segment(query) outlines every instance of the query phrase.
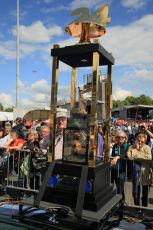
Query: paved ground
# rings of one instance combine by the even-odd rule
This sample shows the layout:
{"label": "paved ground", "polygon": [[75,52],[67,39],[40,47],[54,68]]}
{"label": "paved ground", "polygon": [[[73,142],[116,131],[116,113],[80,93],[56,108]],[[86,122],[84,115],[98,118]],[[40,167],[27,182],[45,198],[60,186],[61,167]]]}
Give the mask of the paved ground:
{"label": "paved ground", "polygon": [[[125,185],[125,201],[127,205],[134,205],[133,201],[132,192],[132,183],[130,182],[126,182]],[[149,208],[153,208],[153,187],[150,188],[149,197],[149,202],[148,206]],[[5,200],[6,196],[0,196],[0,200],[4,199],[2,198],[4,198]]]}
{"label": "paved ground", "polygon": [[[125,200],[128,205],[133,205],[134,203],[133,204],[132,189],[132,183],[130,182],[126,182],[125,185]],[[153,187],[150,187],[149,198],[149,203],[148,207],[153,208]]]}

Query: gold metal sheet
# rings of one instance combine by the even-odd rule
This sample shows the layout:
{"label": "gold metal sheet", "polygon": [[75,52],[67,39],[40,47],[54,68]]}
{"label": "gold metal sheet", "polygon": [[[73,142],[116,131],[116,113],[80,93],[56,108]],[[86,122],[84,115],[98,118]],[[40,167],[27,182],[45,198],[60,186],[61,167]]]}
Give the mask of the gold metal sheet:
{"label": "gold metal sheet", "polygon": [[[50,119],[50,134],[49,149],[48,158],[48,162],[52,162],[53,159],[54,161],[54,153],[55,139],[55,135],[56,119],[56,115],[57,99],[58,81],[58,70],[59,62],[57,56],[53,57],[52,75],[51,93],[51,102]],[[59,46],[57,43],[55,46],[54,44],[54,48],[59,48]]]}
{"label": "gold metal sheet", "polygon": [[106,24],[110,22],[112,20],[108,17],[109,9],[109,5],[107,4],[105,4],[101,6],[94,14],[90,15],[89,12],[88,8],[78,8],[73,11],[71,15],[72,16],[76,16],[78,15],[79,17],[73,21],[65,28],[65,32],[74,37],[79,37],[80,39],[79,43],[78,44],[86,43],[90,43],[90,39],[92,38],[96,38],[104,35],[106,31]]}
{"label": "gold metal sheet", "polygon": [[95,24],[91,22],[84,22],[86,23],[80,22],[75,22],[71,24],[66,27],[65,32],[66,32],[70,35],[74,37],[81,37],[81,35],[83,31],[86,28],[84,27],[89,27],[87,28],[88,30],[88,34],[89,38],[96,38],[101,36],[105,34],[106,30],[104,26],[97,24]]}
{"label": "gold metal sheet", "polygon": [[107,85],[106,94],[106,114],[107,120],[105,126],[106,124],[105,139],[105,152],[104,159],[105,161],[109,161],[110,157],[110,131],[111,121],[112,105],[112,65],[109,65],[108,67],[107,82],[106,87]]}
{"label": "gold metal sheet", "polygon": [[90,125],[90,129],[89,146],[88,152],[89,154],[89,158],[88,165],[91,167],[95,167],[95,164],[97,152],[97,108],[98,90],[98,77],[99,59],[99,54],[96,52],[94,52],[93,55],[93,73],[92,90],[92,97],[91,108]]}
{"label": "gold metal sheet", "polygon": [[76,68],[72,68],[71,83],[71,94],[70,98],[71,96],[70,101],[70,114],[74,113],[75,112],[76,102],[76,77],[77,69]]}

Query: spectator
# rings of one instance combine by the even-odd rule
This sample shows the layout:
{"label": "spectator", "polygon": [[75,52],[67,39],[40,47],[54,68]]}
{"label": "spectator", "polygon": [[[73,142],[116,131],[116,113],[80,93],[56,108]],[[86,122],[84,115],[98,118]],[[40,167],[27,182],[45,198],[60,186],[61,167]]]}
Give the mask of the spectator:
{"label": "spectator", "polygon": [[36,131],[32,130],[28,132],[27,140],[24,146],[24,149],[28,149],[32,151],[32,152],[36,150],[37,152],[40,146],[38,140],[38,135]]}
{"label": "spectator", "polygon": [[19,135],[17,131],[13,131],[12,133],[11,131],[10,138],[7,142],[6,142],[4,146],[7,150],[8,153],[10,150],[18,150],[22,149],[24,145],[24,141],[23,139],[19,137]]}
{"label": "spectator", "polygon": [[4,136],[4,128],[0,126],[0,148],[4,148],[3,147],[7,141],[7,136]]}
{"label": "spectator", "polygon": [[24,124],[25,129],[24,134],[24,139],[27,140],[29,131],[32,129],[32,125],[31,121],[26,121]]}
{"label": "spectator", "polygon": [[140,124],[139,131],[136,133],[135,138],[136,139],[138,138],[136,137],[140,134],[144,134],[146,137],[146,144],[150,146],[151,144],[150,140],[150,136],[148,132],[145,124],[141,125]]}
{"label": "spectator", "polygon": [[121,131],[117,131],[115,135],[116,139],[116,142],[113,147],[112,152],[112,156],[113,158],[111,162],[112,167],[111,174],[111,181],[114,185],[114,181],[117,187],[117,191],[118,193],[123,195],[123,199],[125,197],[124,192],[125,173],[125,163],[124,159],[122,162],[122,159],[126,157],[126,155],[128,147],[127,141],[127,137],[124,131],[119,130]]}
{"label": "spectator", "polygon": [[26,177],[25,178],[25,184],[27,188],[34,188],[34,182],[37,190],[39,187],[39,179],[37,175],[37,174],[39,171],[38,169],[37,171],[38,165],[39,164],[35,159],[36,153],[38,152],[39,148],[38,135],[36,131],[32,130],[30,131],[29,132],[27,138],[28,139],[24,146],[24,149],[29,150],[30,150],[30,155],[28,152],[21,166],[21,169],[23,173]]}
{"label": "spectator", "polygon": [[[10,170],[12,170],[13,168],[12,174],[15,175],[17,173],[19,173],[18,168],[19,152],[15,150],[20,150],[22,149],[24,145],[24,141],[23,139],[19,137],[19,135],[17,131],[14,131],[10,133],[10,139],[6,142],[4,146],[6,149],[6,153],[10,156],[9,160],[10,164]],[[20,159],[24,157],[20,155]],[[14,161],[13,159],[14,156]]]}
{"label": "spectator", "polygon": [[1,189],[2,187],[5,183],[5,179],[7,175],[7,157],[5,153],[5,149],[3,147],[6,142],[7,142],[7,138],[8,137],[4,136],[4,130],[2,126],[0,126],[0,185]]}
{"label": "spectator", "polygon": [[47,126],[41,126],[41,131],[40,129],[41,135],[41,139],[39,143],[40,144],[40,148],[44,154],[46,154],[48,150],[49,142],[50,134],[49,136],[50,132],[49,127]]}
{"label": "spectator", "polygon": [[67,126],[67,110],[58,110],[57,113],[56,120],[57,124],[56,129],[55,146],[55,153],[54,157],[55,161],[57,159],[62,159],[63,145],[63,131]]}
{"label": "spectator", "polygon": [[31,121],[26,121],[24,124],[25,128],[29,131],[31,129],[32,125]]}
{"label": "spectator", "polygon": [[6,122],[4,128],[4,135],[7,136],[9,135],[10,137],[10,131],[11,133],[12,126],[10,122]]}
{"label": "spectator", "polygon": [[[129,148],[127,152],[127,157],[131,160],[136,160],[133,165],[133,190],[134,204],[136,205],[140,205],[140,192],[141,188],[140,187],[140,183],[142,186],[142,206],[143,206],[147,207],[148,203],[148,200],[149,186],[151,183],[151,178],[152,174],[151,173],[151,169],[150,162],[144,160],[151,160],[152,158],[151,153],[151,149],[148,145],[144,144],[146,143],[146,135],[141,133],[137,135],[136,142],[131,146]],[[142,158],[143,160],[144,161],[140,161]]]}
{"label": "spectator", "polygon": [[150,137],[148,138],[153,138],[153,127],[150,127],[150,130],[147,126],[147,125],[144,124],[143,126],[146,134]]}
{"label": "spectator", "polygon": [[26,135],[26,129],[23,123],[24,123],[22,118],[21,117],[17,117],[16,120],[16,125],[12,127],[12,132],[17,131],[18,132],[18,136],[23,139],[25,139]]}

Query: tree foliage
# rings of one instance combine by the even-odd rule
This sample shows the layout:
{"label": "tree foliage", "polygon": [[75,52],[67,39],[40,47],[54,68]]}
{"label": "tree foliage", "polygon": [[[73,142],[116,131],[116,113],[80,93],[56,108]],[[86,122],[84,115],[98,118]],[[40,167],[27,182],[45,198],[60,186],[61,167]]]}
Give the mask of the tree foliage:
{"label": "tree foliage", "polygon": [[137,96],[139,97],[129,96],[127,97],[123,100],[113,100],[113,108],[122,107],[122,106],[131,105],[153,105],[153,99],[151,97],[141,94],[143,95]]}
{"label": "tree foliage", "polygon": [[[122,107],[122,106],[131,105],[153,105],[153,99],[150,97],[143,94],[137,97],[131,96],[126,97],[124,100],[113,100],[113,108]],[[0,104],[0,111],[11,112],[13,112],[13,107],[3,109],[5,108],[3,106],[1,102]]]}
{"label": "tree foliage", "polygon": [[13,107],[9,108],[7,108],[3,111],[8,112],[13,112]]}
{"label": "tree foliage", "polygon": [[0,111],[3,111],[4,108],[1,102],[0,104]]}
{"label": "tree foliage", "polygon": [[0,103],[0,111],[7,112],[13,112],[13,107],[3,108],[5,107],[1,104],[3,103]]}

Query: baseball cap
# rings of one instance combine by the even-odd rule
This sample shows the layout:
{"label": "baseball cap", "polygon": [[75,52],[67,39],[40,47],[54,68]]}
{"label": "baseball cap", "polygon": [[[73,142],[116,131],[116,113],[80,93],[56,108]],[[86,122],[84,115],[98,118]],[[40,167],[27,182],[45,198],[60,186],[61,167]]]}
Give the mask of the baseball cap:
{"label": "baseball cap", "polygon": [[26,121],[24,124],[25,126],[30,127],[31,127],[31,121]]}
{"label": "baseball cap", "polygon": [[64,117],[67,118],[67,109],[59,108],[57,108],[56,118]]}

